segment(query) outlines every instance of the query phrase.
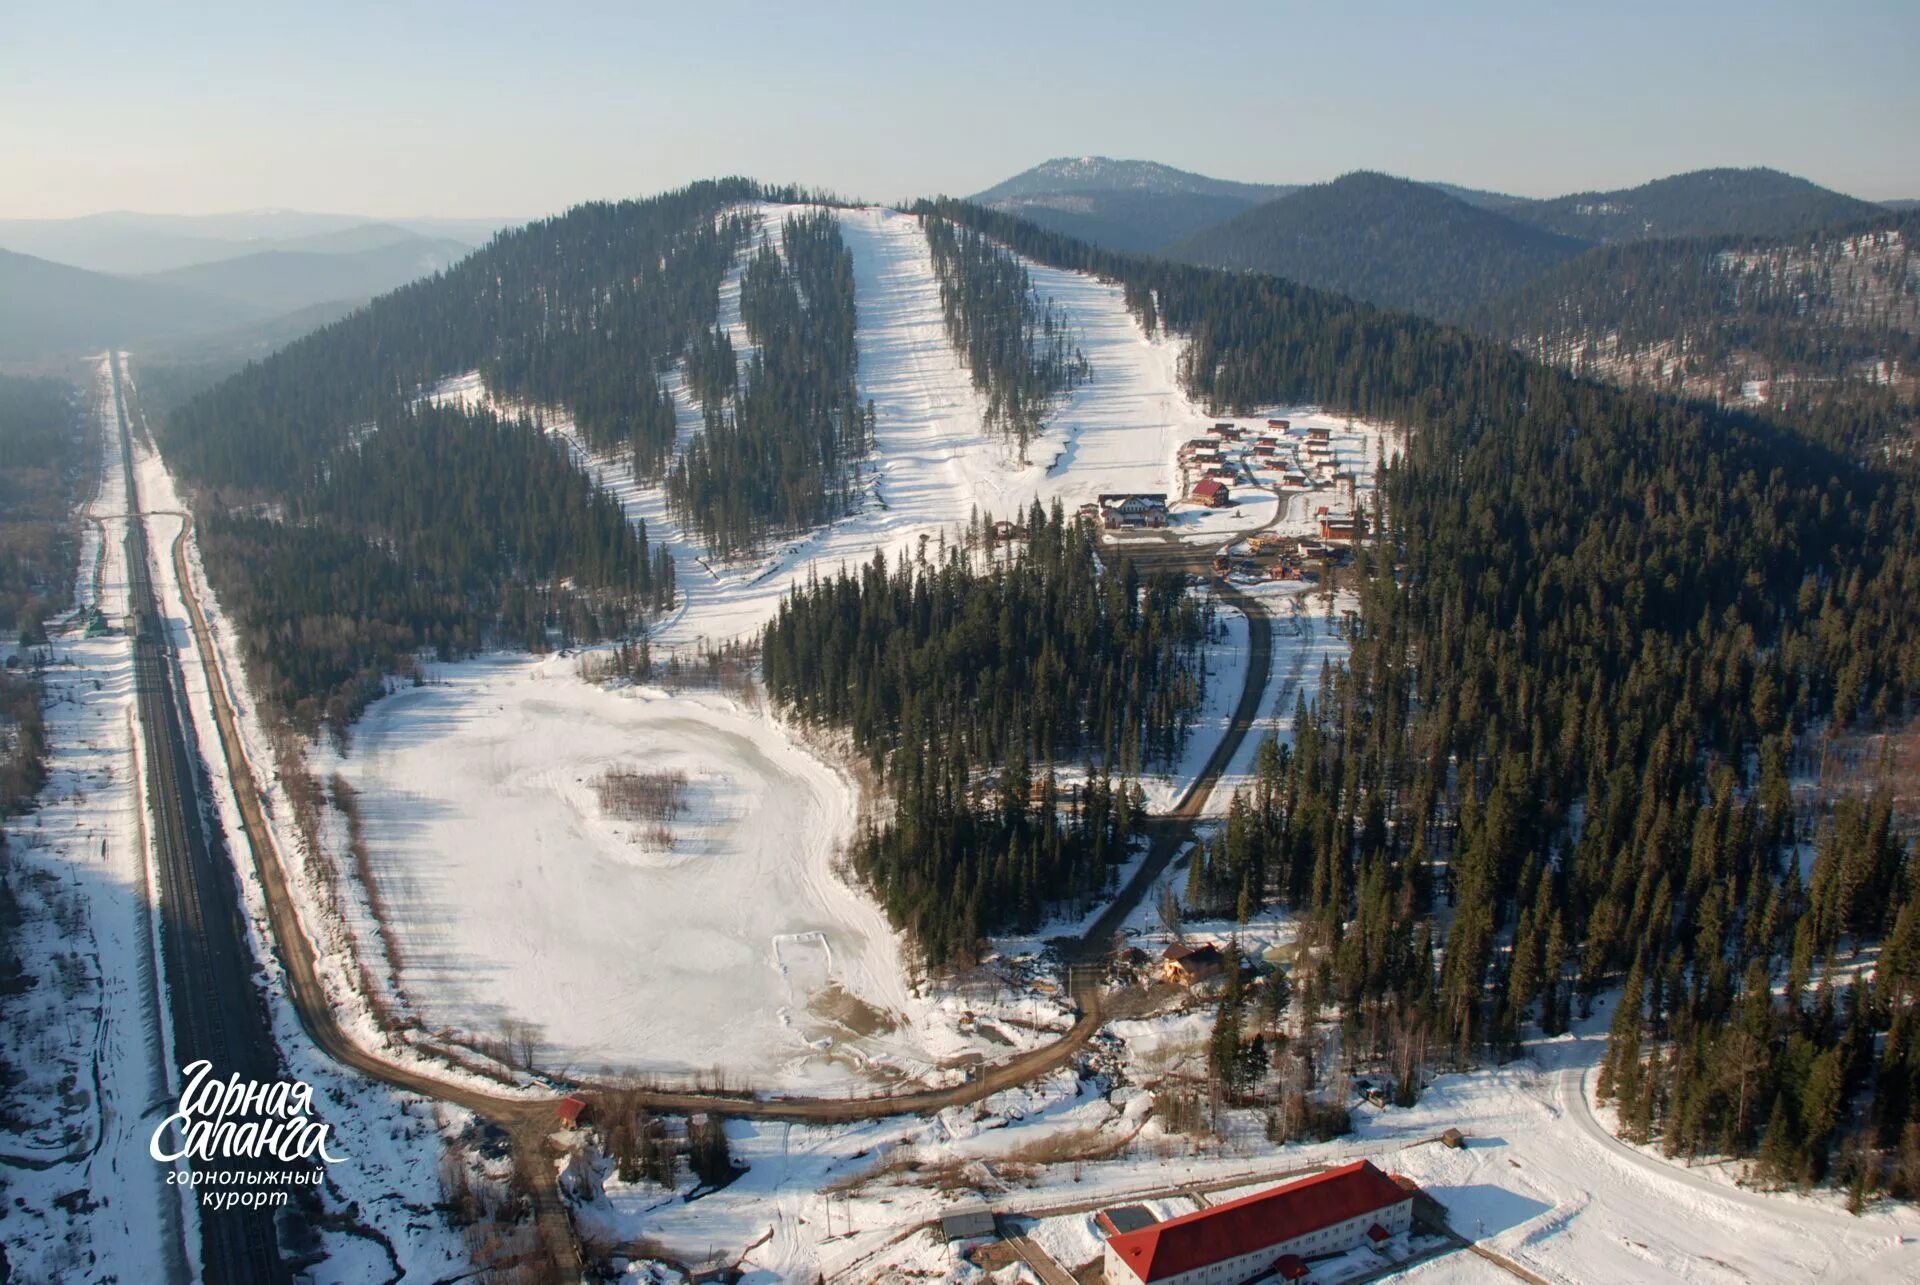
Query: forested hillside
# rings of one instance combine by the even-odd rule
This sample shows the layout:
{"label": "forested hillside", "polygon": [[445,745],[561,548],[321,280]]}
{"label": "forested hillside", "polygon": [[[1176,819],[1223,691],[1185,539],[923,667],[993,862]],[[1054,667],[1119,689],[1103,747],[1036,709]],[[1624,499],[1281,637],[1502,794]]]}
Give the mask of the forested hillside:
{"label": "forested hillside", "polygon": [[1501,209],[1512,217],[1556,233],[1595,242],[1623,242],[1643,239],[1721,235],[1786,236],[1866,220],[1884,212],[1873,205],[1775,170],[1722,168],[1689,172],[1652,181],[1635,188],[1573,194],[1544,200],[1517,200]]}
{"label": "forested hillside", "polygon": [[[991,539],[981,529],[928,563],[877,558],[866,567],[795,591],[766,630],[763,647],[766,682],[776,701],[808,721],[846,729],[887,781],[894,811],[857,842],[853,863],[933,965],[970,958],[987,933],[1035,929],[1051,904],[1104,889],[1134,827],[1138,805],[1110,778],[1176,757],[1203,696],[1202,621],[1179,576],[1143,577],[1124,559],[1101,575],[1092,526],[1034,506],[1025,519],[1026,540],[999,559],[981,556]],[[1063,824],[1054,823],[1066,795],[1053,778],[1056,764],[1096,763]]]}
{"label": "forested hillside", "polygon": [[1038,431],[1055,396],[1092,377],[1086,357],[1075,347],[1064,317],[1048,302],[1036,298],[1028,271],[1010,254],[973,230],[936,217],[924,221],[950,339],[971,370],[974,386],[985,394],[987,425],[1013,438],[1022,450]]}
{"label": "forested hillside", "polygon": [[1361,171],[1269,202],[1168,247],[1163,253],[1175,260],[1232,270],[1268,273],[1375,303],[1451,318],[1584,251],[1585,243],[1522,223],[1424,184]]}
{"label": "forested hillside", "polygon": [[569,459],[565,446],[523,420],[433,410],[415,403],[439,378],[479,367],[497,399],[567,408],[589,444],[628,447],[642,471],[659,469],[672,434],[656,374],[714,322],[719,283],[747,234],[743,220],[720,217],[729,206],[761,194],[755,184],[710,182],[647,201],[589,205],[505,234],[445,273],[407,287],[277,353],[172,411],[161,429],[168,460],[192,489],[210,576],[245,632],[251,664],[268,675],[266,685],[302,724],[344,726],[421,648],[457,656],[496,634],[523,646],[624,632],[669,583],[646,539]]}
{"label": "forested hillside", "polygon": [[[1191,336],[1186,374],[1195,394],[1222,410],[1307,401],[1411,427],[1406,454],[1382,475],[1383,542],[1361,560],[1363,611],[1348,670],[1323,696],[1294,755],[1268,755],[1264,792],[1203,870],[1197,891],[1210,901],[1285,902],[1308,919],[1317,994],[1340,1000],[1354,1045],[1405,1071],[1428,1046],[1453,1059],[1506,1054],[1524,1017],[1556,1030],[1568,1004],[1628,982],[1614,1064],[1629,1067],[1653,1040],[1690,1073],[1655,1072],[1654,1130],[1737,1093],[1740,1126],[1712,1139],[1674,1123],[1681,1144],[1753,1152],[1777,1115],[1781,1175],[1796,1182],[1849,1155],[1868,1189],[1893,1181],[1894,1152],[1920,1123],[1912,953],[1891,945],[1877,981],[1852,981],[1836,967],[1855,943],[1906,938],[1920,921],[1920,860],[1870,825],[1837,826],[1811,884],[1800,877],[1795,838],[1811,819],[1796,814],[1784,774],[1791,744],[1802,732],[1911,718],[1920,694],[1920,482],[1862,446],[1852,417],[1787,425],[1582,381],[1455,330],[1347,303],[1274,278],[1226,274],[1102,253],[977,207],[937,207],[1043,262],[1118,278],[1144,320]],[[1764,983],[1798,959],[1815,990],[1775,999]],[[1444,936],[1430,916],[1440,898],[1452,909]]]}
{"label": "forested hillside", "polygon": [[1920,259],[1914,252],[1915,216],[1883,215],[1868,226],[1780,238],[1726,237],[1647,241],[1597,249],[1487,303],[1473,315],[1476,328],[1511,341],[1540,358],[1597,376],[1722,400],[1736,400],[1756,385],[1770,403],[1791,407],[1831,396],[1840,381],[1889,390],[1911,402],[1920,355]]}
{"label": "forested hillside", "polygon": [[[741,316],[755,349],[743,372],[724,334],[712,333],[698,339],[695,384],[704,408],[704,424],[672,471],[667,492],[677,514],[720,556],[752,552],[769,534],[796,532],[846,514],[854,504],[853,466],[871,450],[870,413],[860,405],[855,379],[855,318],[852,261],[830,211],[820,210],[784,220],[780,250],[765,242],[752,254],[742,278]],[[649,437],[650,459],[672,442],[673,408],[655,392],[648,405],[660,404],[651,419],[666,435]],[[636,475],[650,476],[636,453]]]}
{"label": "forested hillside", "polygon": [[0,376],[0,633],[17,633],[27,643],[43,640],[46,617],[64,608],[71,598],[76,543],[69,511],[81,470],[79,407],[72,389],[63,380]]}

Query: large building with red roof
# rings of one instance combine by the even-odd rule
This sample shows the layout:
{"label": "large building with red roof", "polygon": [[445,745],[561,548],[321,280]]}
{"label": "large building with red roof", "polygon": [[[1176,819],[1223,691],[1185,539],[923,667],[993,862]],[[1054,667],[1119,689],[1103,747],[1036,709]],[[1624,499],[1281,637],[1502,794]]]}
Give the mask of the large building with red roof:
{"label": "large building with red roof", "polygon": [[1112,1237],[1106,1243],[1104,1267],[1107,1285],[1233,1285],[1278,1272],[1293,1280],[1310,1266],[1311,1260],[1371,1242],[1377,1244],[1411,1229],[1413,1193],[1371,1163],[1364,1160],[1277,1188]]}

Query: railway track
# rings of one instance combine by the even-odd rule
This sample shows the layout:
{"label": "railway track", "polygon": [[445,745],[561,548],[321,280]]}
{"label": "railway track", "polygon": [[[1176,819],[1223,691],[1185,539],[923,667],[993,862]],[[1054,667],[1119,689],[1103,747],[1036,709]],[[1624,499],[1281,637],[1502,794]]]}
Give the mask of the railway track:
{"label": "railway track", "polygon": [[[206,1059],[219,1080],[230,1074],[263,1082],[276,1078],[278,1058],[262,1000],[252,981],[254,969],[222,833],[209,822],[201,801],[198,746],[182,699],[177,654],[153,589],[148,547],[133,467],[130,428],[119,362],[113,361],[113,381],[126,490],[129,613],[133,622],[136,709],[142,725],[150,808],[149,836],[158,876],[162,951],[175,1050],[182,1065]],[[292,1279],[279,1254],[273,1213],[224,1201],[247,1194],[250,1184],[196,1181],[202,1278],[209,1282],[290,1283]],[[230,1169],[275,1169],[270,1163],[247,1160],[233,1163],[188,1161],[198,1181]]]}

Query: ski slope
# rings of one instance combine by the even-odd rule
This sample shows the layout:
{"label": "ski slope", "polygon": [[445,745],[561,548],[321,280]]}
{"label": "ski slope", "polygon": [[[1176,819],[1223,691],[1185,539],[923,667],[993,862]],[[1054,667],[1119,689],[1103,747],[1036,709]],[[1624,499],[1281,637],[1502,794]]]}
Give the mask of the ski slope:
{"label": "ski slope", "polygon": [[[533,1024],[546,1057],[558,1065],[682,1075],[723,1066],[783,1088],[842,1082],[850,1074],[940,1075],[943,1061],[984,1052],[904,991],[898,949],[876,908],[831,869],[861,807],[850,784],[761,711],[663,691],[602,691],[571,677],[570,664],[496,659],[443,668],[442,683],[389,696],[368,712],[340,769],[364,799],[375,883],[402,942],[396,984],[404,1010],[473,1039]],[[1035,293],[1063,318],[1094,374],[1060,400],[1027,451],[986,427],[984,401],[947,333],[939,283],[921,220],[885,207],[835,210],[854,268],[858,394],[874,406],[874,453],[862,464],[863,504],[847,517],[734,563],[714,561],[678,527],[661,486],[635,479],[623,459],[590,453],[563,408],[499,404],[474,371],[443,381],[425,397],[535,416],[676,560],[680,602],[649,636],[656,657],[754,640],[788,594],[809,578],[934,550],[978,516],[1020,517],[1034,502],[1074,509],[1110,491],[1179,492],[1178,445],[1212,424],[1179,388],[1179,341],[1145,335],[1114,284],[1029,263]],[[720,783],[737,798],[714,809],[764,808],[775,820],[730,823],[711,810],[689,820],[708,858],[649,863],[594,815],[584,782],[625,755]],[[1155,807],[1183,795],[1225,732],[1246,679],[1246,622],[1230,611],[1209,661],[1208,697],[1180,761],[1143,779]],[[1250,485],[1227,511],[1175,503],[1175,536],[1215,545],[1286,516],[1274,491]],[[855,996],[897,1024],[891,1036],[849,1039],[808,1018],[807,1005],[829,986]],[[737,266],[721,284],[718,321],[744,350]],[[790,206],[748,206],[759,237],[775,240]],[[682,441],[697,431],[700,415],[673,372]],[[356,924],[362,953],[377,955],[365,923]]]}

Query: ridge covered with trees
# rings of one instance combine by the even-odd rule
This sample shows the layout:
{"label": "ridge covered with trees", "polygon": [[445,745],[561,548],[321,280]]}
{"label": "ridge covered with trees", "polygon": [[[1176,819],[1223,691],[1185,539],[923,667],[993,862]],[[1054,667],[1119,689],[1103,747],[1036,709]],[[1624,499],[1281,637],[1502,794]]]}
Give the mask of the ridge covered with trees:
{"label": "ridge covered with trees", "polygon": [[[1355,1049],[1398,1068],[1402,1095],[1417,1091],[1421,1048],[1457,1061],[1512,1051],[1521,1022],[1536,1015],[1549,1032],[1636,971],[1652,998],[1626,1025],[1662,1039],[1679,1013],[1707,1041],[1741,1010],[1766,1015],[1770,1039],[1758,1117],[1780,1110],[1799,1146],[1830,1147],[1793,1068],[1846,1046],[1840,1115],[1869,1187],[1892,1183],[1893,1151],[1920,1121],[1920,1093],[1897,1099],[1866,1088],[1911,1076],[1912,1040],[1869,1042],[1802,1003],[1755,987],[1800,954],[1866,1031],[1907,1032],[1914,1021],[1911,987],[1890,967],[1875,981],[1841,974],[1839,959],[1920,914],[1920,866],[1909,843],[1840,861],[1836,885],[1887,890],[1866,916],[1812,913],[1821,896],[1799,881],[1797,837],[1806,824],[1788,790],[1787,767],[1796,738],[1863,722],[1897,726],[1914,716],[1920,680],[1920,485],[1912,471],[1864,450],[1855,417],[1809,417],[1793,425],[1583,381],[1456,330],[1350,303],[1280,280],[1105,254],[990,212],[950,202],[937,208],[1038,261],[1120,280],[1142,321],[1190,336],[1184,376],[1195,395],[1222,411],[1304,401],[1408,427],[1406,453],[1381,473],[1382,542],[1363,552],[1354,577],[1363,602],[1348,666],[1325,687],[1291,754],[1266,754],[1262,781],[1204,861],[1196,892],[1213,908],[1286,902],[1305,918],[1314,989],[1339,1001]],[[1442,934],[1433,913],[1444,898],[1452,927]]]}
{"label": "ridge covered with trees", "polygon": [[1176,260],[1233,270],[1268,273],[1385,306],[1404,308],[1431,316],[1453,317],[1585,251],[1589,243],[1525,223],[1500,211],[1477,206],[1426,184],[1369,172],[1356,172],[1261,205],[1164,249],[1163,254]]}
{"label": "ridge covered with trees", "polygon": [[1830,416],[1817,403],[1840,398],[1854,404],[1914,402],[1920,389],[1920,259],[1913,250],[1920,217],[1884,213],[1870,222],[1784,238],[1723,237],[1644,241],[1596,249],[1482,305],[1473,315],[1473,326],[1548,361],[1610,379],[1719,400],[1738,401],[1750,383],[1763,383],[1776,414]]}
{"label": "ridge covered with trees", "polygon": [[627,633],[672,594],[671,566],[570,457],[568,447],[529,420],[433,407],[423,396],[442,378],[478,368],[498,401],[564,409],[589,449],[629,451],[637,472],[659,472],[673,440],[672,411],[659,377],[716,318],[719,285],[748,231],[729,207],[767,194],[746,180],[721,180],[641,201],[591,204],[501,235],[467,259],[310,335],[170,411],[159,430],[169,461],[191,491],[209,576],[241,628],[249,663],[298,726],[345,728],[391,675],[411,673],[417,652],[460,656],[498,637],[528,647]]}

